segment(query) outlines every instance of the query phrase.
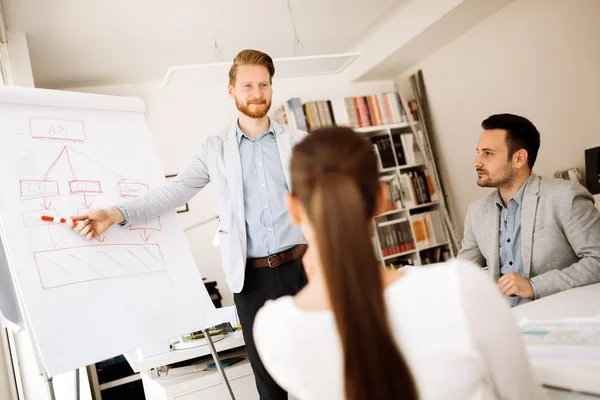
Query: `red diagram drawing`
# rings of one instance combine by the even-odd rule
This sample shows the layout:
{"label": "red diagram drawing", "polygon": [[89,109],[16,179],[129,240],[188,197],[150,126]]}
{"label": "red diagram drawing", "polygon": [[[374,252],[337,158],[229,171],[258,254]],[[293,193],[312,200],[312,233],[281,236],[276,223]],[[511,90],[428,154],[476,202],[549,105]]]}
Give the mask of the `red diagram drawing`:
{"label": "red diagram drawing", "polygon": [[38,226],[46,226],[48,223],[41,220],[41,216],[46,215],[56,215],[56,209],[52,208],[44,209],[37,210],[27,211],[23,213],[23,221],[26,228]]}
{"label": "red diagram drawing", "polygon": [[160,248],[158,244],[96,244],[50,250],[37,251],[33,253],[40,281],[41,287],[46,290],[77,284],[94,281],[118,278],[143,276],[159,274],[166,274],[166,264]]}
{"label": "red diagram drawing", "polygon": [[102,190],[101,185],[99,181],[81,180],[74,180],[69,182],[69,187],[71,194],[101,194]]}
{"label": "red diagram drawing", "polygon": [[161,222],[160,217],[145,220],[144,223],[131,224],[129,228],[130,231],[141,231],[140,236],[145,243],[149,243],[148,242],[151,236],[152,235],[147,233],[148,230],[155,231],[162,231],[162,226]]}
{"label": "red diagram drawing", "polygon": [[20,188],[20,193],[21,199],[43,198],[46,203],[45,197],[57,196],[60,195],[58,181],[54,180],[19,180]]}
{"label": "red diagram drawing", "polygon": [[140,182],[128,180],[122,180],[117,183],[116,189],[120,196],[126,198],[133,198],[141,196],[149,191],[149,186],[146,184]]}
{"label": "red diagram drawing", "polygon": [[46,139],[58,141],[79,142],[87,141],[84,124],[83,121],[41,117],[31,117],[29,121],[30,131],[31,137],[37,139]]}

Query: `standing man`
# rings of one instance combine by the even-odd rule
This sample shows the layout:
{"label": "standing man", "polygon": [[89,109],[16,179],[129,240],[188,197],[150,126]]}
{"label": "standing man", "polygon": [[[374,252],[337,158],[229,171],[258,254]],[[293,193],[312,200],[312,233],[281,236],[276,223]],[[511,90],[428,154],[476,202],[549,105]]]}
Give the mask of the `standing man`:
{"label": "standing man", "polygon": [[180,172],[175,180],[143,196],[107,209],[94,211],[73,219],[80,221],[72,228],[89,240],[105,231],[113,224],[126,225],[173,209],[186,203],[210,182],[214,183],[220,218],[219,232],[222,263],[228,284],[234,294],[234,299],[241,322],[248,355],[261,399],[287,399],[287,394],[276,384],[263,367],[255,347],[252,334],[255,315],[267,300],[297,293],[307,282],[301,259],[306,249],[306,242],[301,232],[289,219],[285,198],[290,189],[289,163],[293,146],[305,136],[306,132],[282,126],[269,119],[267,113],[271,105],[274,65],[270,56],[257,50],[243,50],[234,59],[229,74],[228,92],[234,101],[239,112],[238,121],[219,134],[208,138],[197,153]]}
{"label": "standing man", "polygon": [[600,214],[594,206],[594,199],[588,191],[577,182],[539,177],[531,172],[540,147],[540,134],[534,125],[525,118],[510,114],[500,114],[491,116],[482,122],[483,133],[480,137],[474,164],[478,175],[477,184],[482,187],[492,187],[497,189],[488,198],[471,203],[466,214],[462,247],[457,256],[488,267],[492,278],[496,281],[500,290],[508,296],[513,306],[575,287],[600,282]]}

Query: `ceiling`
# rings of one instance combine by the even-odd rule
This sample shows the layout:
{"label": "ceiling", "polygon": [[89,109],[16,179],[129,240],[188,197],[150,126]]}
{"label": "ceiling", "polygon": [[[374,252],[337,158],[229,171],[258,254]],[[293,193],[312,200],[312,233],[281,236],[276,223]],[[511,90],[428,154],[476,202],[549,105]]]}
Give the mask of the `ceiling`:
{"label": "ceiling", "polygon": [[[36,87],[59,88],[126,83],[161,80],[170,65],[206,63],[231,60],[238,51],[245,48],[254,48],[262,50],[277,58],[305,54],[298,46],[295,52],[293,27],[287,0],[171,0],[167,6],[167,1],[147,0],[2,0],[7,29],[12,32],[25,32],[27,37]],[[290,0],[299,39],[308,55],[346,52],[368,32],[376,28],[378,22],[405,0]],[[214,39],[219,45],[220,55],[215,53]]]}

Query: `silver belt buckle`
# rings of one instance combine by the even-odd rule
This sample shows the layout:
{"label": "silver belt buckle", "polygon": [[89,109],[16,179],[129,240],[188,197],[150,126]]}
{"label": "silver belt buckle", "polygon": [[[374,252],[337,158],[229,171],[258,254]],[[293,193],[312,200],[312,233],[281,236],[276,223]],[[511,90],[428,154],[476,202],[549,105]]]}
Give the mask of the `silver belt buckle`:
{"label": "silver belt buckle", "polygon": [[271,260],[276,258],[278,256],[276,255],[272,255],[268,257],[267,256],[268,265],[270,268],[274,268],[278,266],[279,265],[273,265],[272,261]]}

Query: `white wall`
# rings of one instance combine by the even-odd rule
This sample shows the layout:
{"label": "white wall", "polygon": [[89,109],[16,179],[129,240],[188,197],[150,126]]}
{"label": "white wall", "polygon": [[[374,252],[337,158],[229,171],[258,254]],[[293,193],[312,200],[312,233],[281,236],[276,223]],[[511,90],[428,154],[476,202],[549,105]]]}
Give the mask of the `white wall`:
{"label": "white wall", "polygon": [[[95,87],[73,88],[68,90],[106,94],[137,96],[145,101],[147,109],[145,115],[164,170],[166,174],[175,174],[208,136],[218,133],[228,125],[234,123],[237,115],[234,103],[227,94],[227,77],[223,76],[223,82],[209,87],[176,87],[160,88],[160,82]],[[393,81],[372,82],[349,85],[342,75],[323,75],[319,76],[274,80],[273,108],[291,97],[301,97],[302,101],[325,99],[337,96],[351,96],[369,94],[396,89]],[[187,235],[194,257],[203,277],[217,281],[219,289],[224,298],[224,306],[233,304],[232,295],[226,283],[221,267],[219,249],[212,246],[212,241],[217,228],[217,222],[215,221],[188,232]],[[189,203],[190,211],[179,214],[183,226],[189,226],[218,213],[211,185],[202,191]]]}
{"label": "white wall", "polygon": [[555,170],[576,166],[584,172],[584,149],[600,146],[600,131],[598,127],[600,104],[600,0],[516,0],[412,68],[396,80],[401,92],[406,92],[410,87],[407,83],[409,74],[419,69],[423,71],[435,132],[435,139],[440,151],[440,169],[448,191],[456,224],[460,235],[467,206],[471,202],[486,195],[488,190],[478,188],[472,163],[478,138],[481,132],[480,122],[491,114],[506,112],[520,114],[530,119],[541,133],[541,149],[533,172],[551,177]]}

